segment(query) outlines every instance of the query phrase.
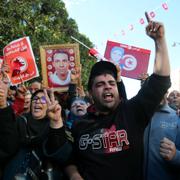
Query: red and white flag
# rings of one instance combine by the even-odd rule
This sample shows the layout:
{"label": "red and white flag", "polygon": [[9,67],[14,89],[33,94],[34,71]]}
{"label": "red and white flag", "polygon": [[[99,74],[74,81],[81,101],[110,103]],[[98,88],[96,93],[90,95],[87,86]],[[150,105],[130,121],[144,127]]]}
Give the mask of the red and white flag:
{"label": "red and white flag", "polygon": [[19,84],[23,82],[27,81],[35,77],[39,76],[39,74],[36,63],[35,64],[35,59],[30,42],[29,37],[24,37],[17,40],[13,41],[6,46],[3,50],[4,56],[4,60],[7,64],[9,67],[8,77],[13,85]]}
{"label": "red and white flag", "polygon": [[149,62],[150,52],[152,51],[145,49],[141,48],[115,42],[109,41],[107,41],[107,43],[104,57],[109,60],[114,62],[114,64],[118,64],[121,68],[121,75],[125,77],[136,79],[138,79],[141,74],[143,73],[147,73],[148,66]]}

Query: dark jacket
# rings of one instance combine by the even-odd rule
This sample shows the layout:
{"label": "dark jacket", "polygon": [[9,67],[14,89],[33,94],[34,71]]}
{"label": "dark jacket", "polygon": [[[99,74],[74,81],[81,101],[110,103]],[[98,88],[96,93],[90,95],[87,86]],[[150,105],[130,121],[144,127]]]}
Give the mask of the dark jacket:
{"label": "dark jacket", "polygon": [[[2,169],[5,165],[8,160],[12,157],[17,150],[18,146],[16,142],[17,142],[18,138],[17,128],[16,127],[16,123],[14,119],[15,118],[14,113],[11,107],[10,106],[6,107],[8,108],[0,109],[0,167],[1,171]],[[12,117],[14,118],[11,118]]]}
{"label": "dark jacket", "polygon": [[7,117],[16,123],[16,130],[18,133],[18,138],[15,143],[16,143],[18,147],[18,151],[13,153],[16,153],[13,157],[7,164],[5,168],[4,173],[3,180],[12,180],[16,176],[20,177],[24,177],[27,179],[46,179],[39,176],[45,175],[41,172],[47,170],[52,169],[52,164],[58,172],[58,176],[53,179],[61,179],[62,174],[59,168],[67,158],[70,152],[68,149],[68,145],[66,142],[65,132],[64,127],[60,129],[63,139],[61,145],[62,149],[59,150],[60,154],[62,155],[58,164],[51,160],[51,156],[45,151],[43,149],[44,144],[48,137],[51,133],[51,129],[49,127],[49,119],[46,117],[40,120],[36,120],[32,117],[31,113],[20,116],[15,119],[14,116]]}

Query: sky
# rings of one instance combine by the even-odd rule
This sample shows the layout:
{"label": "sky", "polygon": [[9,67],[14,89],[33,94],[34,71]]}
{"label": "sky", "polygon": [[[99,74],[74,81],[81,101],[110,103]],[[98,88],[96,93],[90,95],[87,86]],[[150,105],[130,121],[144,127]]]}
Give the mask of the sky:
{"label": "sky", "polygon": [[[180,1],[176,0],[170,0],[166,1],[160,0],[137,0],[139,1],[131,0],[68,0],[64,0],[69,16],[75,20],[79,28],[79,32],[87,36],[93,43],[98,51],[103,55],[104,55],[107,40],[151,50],[151,53],[149,63],[148,72],[150,75],[153,71],[154,57],[154,44],[153,40],[146,35],[145,31],[146,21],[143,25],[139,23],[140,17],[145,19],[144,12],[146,11],[150,13],[152,10],[155,14],[154,20],[158,21],[163,23],[165,27],[166,37],[171,65],[171,71],[175,70],[180,69],[180,14],[179,9],[180,5]],[[140,81],[122,77],[125,84],[128,97],[129,98],[135,95],[138,91],[140,87]],[[163,2],[167,4],[168,9],[166,11],[162,6]],[[130,31],[130,25],[133,25],[133,29]],[[124,36],[122,32],[125,32]]]}

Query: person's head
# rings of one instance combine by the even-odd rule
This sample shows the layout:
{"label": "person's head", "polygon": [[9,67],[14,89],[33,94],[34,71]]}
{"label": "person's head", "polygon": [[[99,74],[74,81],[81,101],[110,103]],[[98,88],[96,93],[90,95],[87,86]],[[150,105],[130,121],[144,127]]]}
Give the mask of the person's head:
{"label": "person's head", "polygon": [[93,99],[94,103],[95,106],[98,111],[105,113],[107,113],[115,109],[118,105],[120,101],[119,94],[117,86],[117,71],[116,67],[113,63],[106,61],[102,61],[98,62],[92,67],[88,83],[88,90]]}
{"label": "person's head", "polygon": [[26,88],[24,85],[20,84],[17,88],[16,95],[17,98],[24,99],[26,94],[27,89]]}
{"label": "person's head", "polygon": [[29,88],[28,88],[32,95],[35,91],[36,91],[40,89],[41,89],[41,82],[40,82],[37,80],[36,80],[32,82],[31,83],[29,86]]}
{"label": "person's head", "polygon": [[45,95],[43,90],[41,89],[42,90],[38,90],[32,95],[31,100],[31,113],[33,117],[33,118],[38,120],[44,118],[46,116],[47,108],[47,103]]}
{"label": "person's head", "polygon": [[110,55],[111,61],[112,59],[114,63],[119,65],[120,63],[120,61],[124,55],[124,49],[120,47],[116,46],[114,46],[111,50]]}
{"label": "person's head", "polygon": [[86,100],[86,99],[80,97],[76,97],[72,99],[71,104],[70,110],[72,114],[73,114],[77,116],[82,116],[86,114],[87,113],[87,109],[89,104]]}
{"label": "person's head", "polygon": [[8,100],[13,102],[15,100],[16,92],[17,94],[16,90],[17,92],[17,87],[15,86],[10,86],[8,90]]}
{"label": "person's head", "polygon": [[24,104],[24,113],[26,113],[30,112],[31,99],[31,95],[32,96],[30,91],[28,90],[25,95]]}
{"label": "person's head", "polygon": [[59,78],[59,79],[64,80],[66,80],[68,74],[69,68],[69,58],[67,53],[65,52],[56,52],[56,54],[55,52],[53,56],[53,60],[52,64],[54,67],[57,74]]}
{"label": "person's head", "polygon": [[168,102],[171,107],[175,109],[180,108],[180,92],[176,90],[174,90],[170,92],[167,99],[168,99]]}

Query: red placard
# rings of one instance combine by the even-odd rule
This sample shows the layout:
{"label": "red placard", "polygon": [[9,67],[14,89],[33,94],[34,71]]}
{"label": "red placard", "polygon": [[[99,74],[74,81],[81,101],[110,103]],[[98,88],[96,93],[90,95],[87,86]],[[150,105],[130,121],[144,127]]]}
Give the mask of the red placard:
{"label": "red placard", "polygon": [[24,82],[29,80],[35,77],[39,76],[39,74],[32,49],[29,37],[24,37],[17,40],[13,41],[6,46],[3,50],[4,56],[4,61],[6,62],[10,69],[8,76],[10,79],[12,84],[14,85],[22,83],[22,81]]}
{"label": "red placard", "polygon": [[121,68],[121,75],[125,77],[136,79],[138,79],[139,75],[143,73],[147,73],[148,66],[149,62],[150,52],[152,51],[145,49],[141,48],[115,42],[109,41],[107,41],[107,43],[104,57],[109,60],[114,62],[114,63],[119,65]]}

